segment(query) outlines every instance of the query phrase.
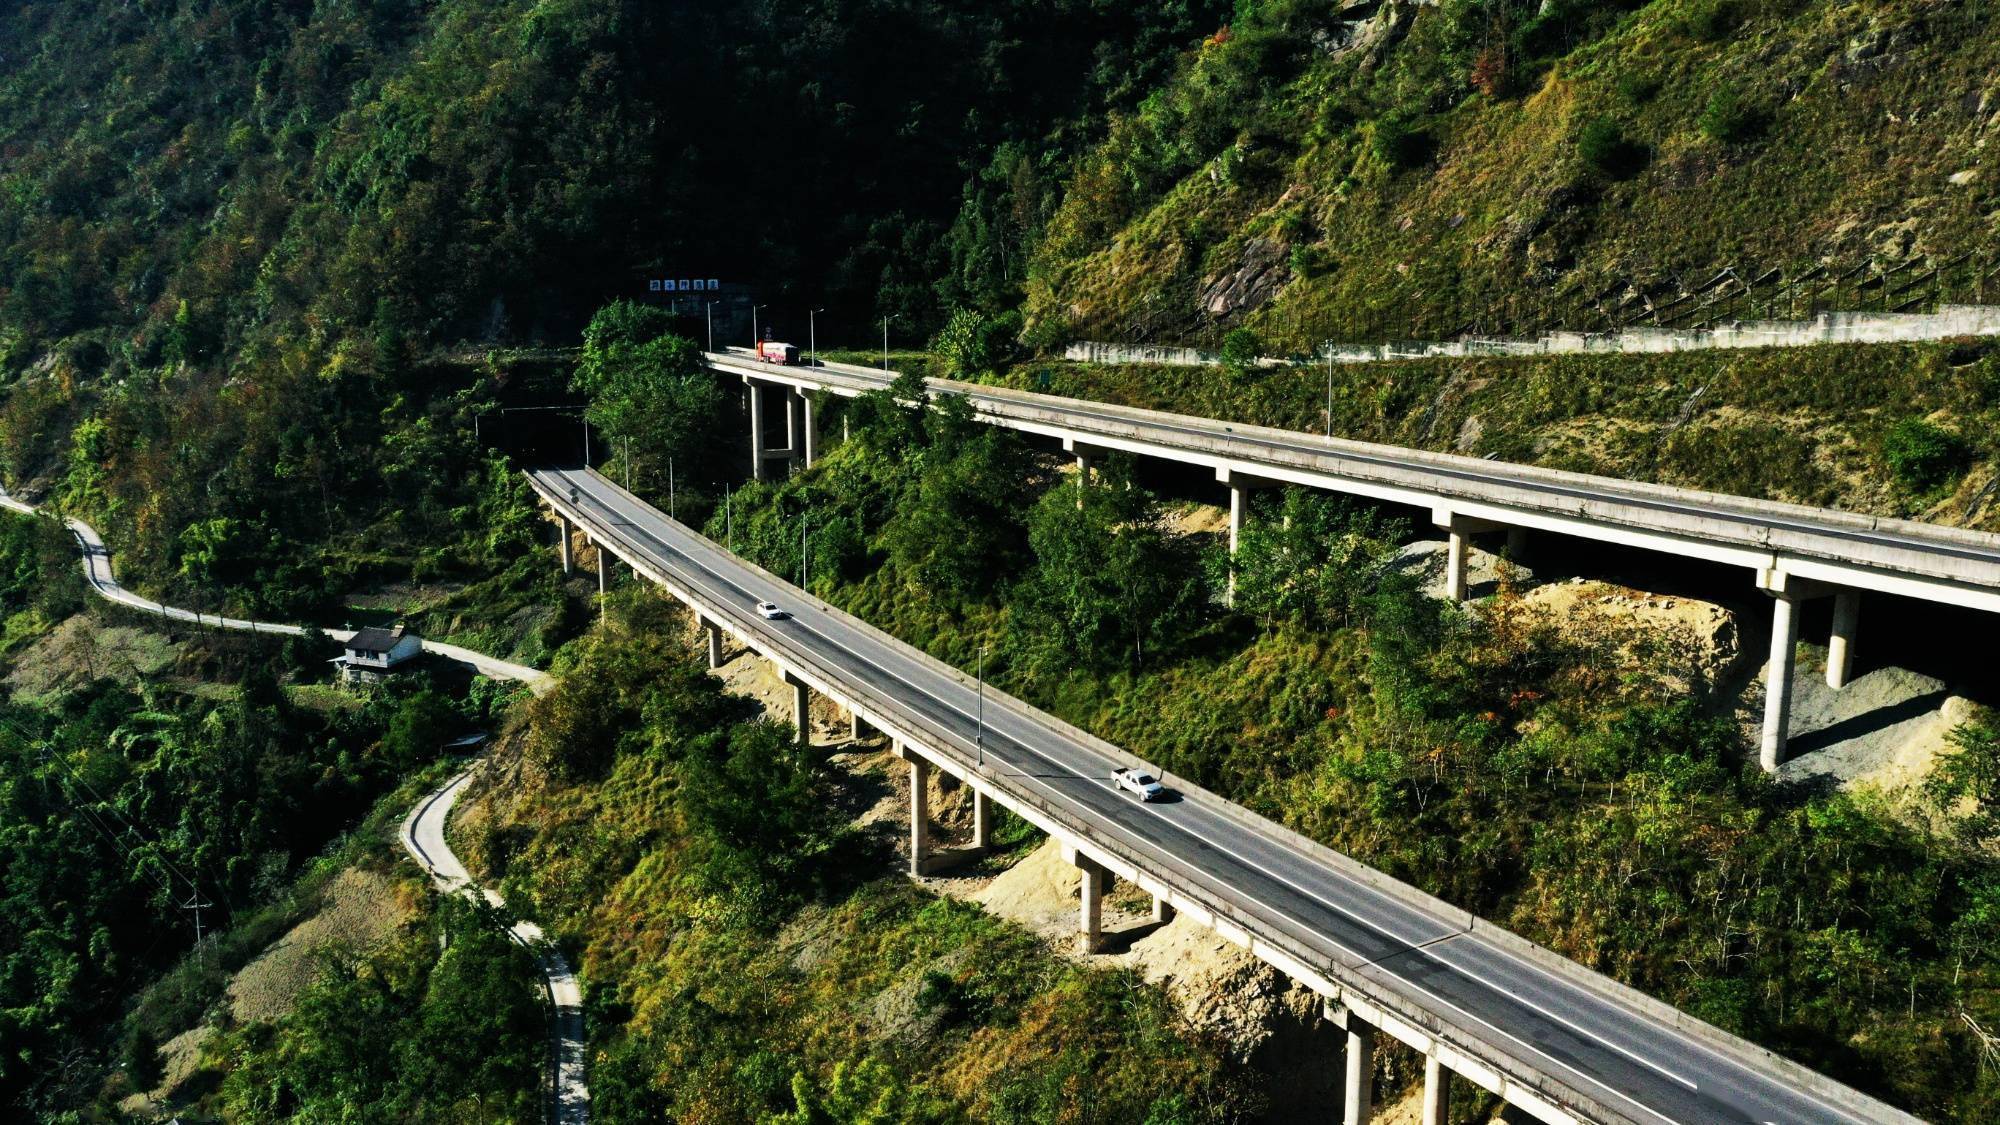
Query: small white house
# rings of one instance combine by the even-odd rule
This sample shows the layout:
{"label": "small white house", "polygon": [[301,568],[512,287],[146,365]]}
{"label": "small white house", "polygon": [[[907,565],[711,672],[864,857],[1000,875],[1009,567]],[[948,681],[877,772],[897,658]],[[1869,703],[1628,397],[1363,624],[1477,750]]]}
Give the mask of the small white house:
{"label": "small white house", "polygon": [[421,638],[398,625],[393,629],[374,627],[359,629],[345,642],[343,655],[333,661],[340,669],[343,683],[376,683],[400,665],[420,654],[422,647]]}

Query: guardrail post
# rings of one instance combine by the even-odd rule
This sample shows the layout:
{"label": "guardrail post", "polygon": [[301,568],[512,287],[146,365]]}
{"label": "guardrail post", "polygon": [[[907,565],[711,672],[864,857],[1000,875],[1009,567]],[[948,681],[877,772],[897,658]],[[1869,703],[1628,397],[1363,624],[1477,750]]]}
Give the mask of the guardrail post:
{"label": "guardrail post", "polygon": [[765,464],[763,387],[758,381],[745,379],[748,388],[752,478],[759,481],[767,480]]}
{"label": "guardrail post", "polygon": [[1859,592],[1850,589],[1838,591],[1834,598],[1832,627],[1826,658],[1826,681],[1829,687],[1837,690],[1846,686],[1851,672],[1853,642],[1858,622]]}
{"label": "guardrail post", "polygon": [[1774,589],[1767,586],[1766,591],[1773,599],[1772,635],[1765,684],[1766,696],[1763,727],[1760,742],[1760,762],[1765,771],[1775,773],[1785,758],[1798,627],[1795,596],[1781,588]]}
{"label": "guardrail post", "polygon": [[925,874],[929,853],[929,803],[928,799],[929,763],[898,743],[897,750],[909,763],[910,793],[910,828],[909,855],[910,873],[914,878]]}
{"label": "guardrail post", "polygon": [[1373,1113],[1373,1063],[1374,1029],[1351,1013],[1348,1017],[1344,1064],[1345,1070],[1344,1093],[1344,1125],[1370,1125]]}
{"label": "guardrail post", "polygon": [[1448,1125],[1450,1072],[1444,1069],[1436,1053],[1428,1053],[1425,1060],[1425,1073],[1422,1100],[1422,1125]]}

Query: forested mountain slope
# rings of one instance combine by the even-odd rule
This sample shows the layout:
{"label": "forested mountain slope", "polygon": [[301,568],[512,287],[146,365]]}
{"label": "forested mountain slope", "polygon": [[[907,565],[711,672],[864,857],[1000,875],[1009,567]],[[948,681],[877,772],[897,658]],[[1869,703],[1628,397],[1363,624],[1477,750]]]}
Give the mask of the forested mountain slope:
{"label": "forested mountain slope", "polygon": [[[0,374],[10,386],[0,416],[0,467],[14,484],[37,478],[67,504],[97,512],[136,575],[211,594],[311,556],[330,535],[398,560],[471,530],[468,483],[478,481],[469,414],[518,375],[421,362],[439,344],[573,340],[583,315],[654,268],[686,267],[752,282],[775,298],[818,299],[852,322],[885,311],[922,334],[955,289],[996,290],[985,263],[1023,260],[1015,208],[1033,209],[1061,154],[1088,140],[1106,104],[1132,102],[1190,41],[1225,17],[1212,1],[1134,6],[1107,0],[982,5],[975,13],[925,0],[702,3],[342,0],[330,3],[104,3],[0,6]],[[280,603],[321,577],[308,565],[264,598]],[[976,176],[1001,151],[1013,172]],[[1014,203],[981,204],[990,181]]]}

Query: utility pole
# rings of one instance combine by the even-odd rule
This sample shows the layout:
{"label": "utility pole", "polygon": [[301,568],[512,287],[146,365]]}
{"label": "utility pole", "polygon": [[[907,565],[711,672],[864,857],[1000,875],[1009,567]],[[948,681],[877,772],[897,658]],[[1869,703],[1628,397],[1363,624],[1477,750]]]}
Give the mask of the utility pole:
{"label": "utility pole", "polygon": [[816,347],[816,313],[825,310],[824,308],[809,310],[809,332],[810,366],[818,367]]}
{"label": "utility pole", "polygon": [[191,894],[188,902],[180,905],[182,909],[193,911],[196,936],[196,947],[200,946],[203,940],[202,909],[214,907],[212,902],[202,900],[198,889],[191,886]]}

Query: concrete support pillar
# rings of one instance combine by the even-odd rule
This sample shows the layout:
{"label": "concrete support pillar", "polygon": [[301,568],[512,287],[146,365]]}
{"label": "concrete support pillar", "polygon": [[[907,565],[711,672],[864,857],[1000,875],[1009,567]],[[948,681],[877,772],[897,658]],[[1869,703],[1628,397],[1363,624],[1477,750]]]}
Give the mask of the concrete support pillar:
{"label": "concrete support pillar", "polygon": [[1769,662],[1766,671],[1766,696],[1764,720],[1760,744],[1760,761],[1766,772],[1775,772],[1784,760],[1788,730],[1797,635],[1796,601],[1792,594],[1768,590],[1772,597],[1774,608]]}
{"label": "concrete support pillar", "polygon": [[574,573],[574,563],[572,542],[575,529],[568,517],[559,515],[560,529],[560,555],[563,574],[567,577]]}
{"label": "concrete support pillar", "polygon": [[850,711],[850,741],[858,741],[869,736],[873,733],[868,723],[857,713]]}
{"label": "concrete support pillar", "polygon": [[974,789],[972,846],[977,849],[986,849],[992,846],[992,833],[993,811],[991,799],[982,791]]}
{"label": "concrete support pillar", "polygon": [[802,396],[794,388],[786,388],[780,392],[784,397],[786,432],[786,448],[795,458],[800,448],[800,400]]}
{"label": "concrete support pillar", "polygon": [[705,635],[708,665],[711,670],[719,669],[723,662],[723,648],[722,633],[718,625],[712,621],[701,619],[700,626]]}
{"label": "concrete support pillar", "polygon": [[608,567],[607,554],[603,548],[593,542],[592,546],[595,554],[598,591],[600,598],[608,591]]}
{"label": "concrete support pillar", "polygon": [[1373,1063],[1374,1029],[1350,1014],[1348,1019],[1345,1055],[1344,1104],[1344,1125],[1369,1125],[1373,1112]]}
{"label": "concrete support pillar", "polygon": [[909,847],[910,873],[913,877],[923,875],[929,855],[929,804],[928,795],[930,766],[925,760],[904,751],[909,764],[911,821]]}
{"label": "concrete support pillar", "polygon": [[1829,687],[1839,689],[1845,687],[1851,672],[1853,640],[1858,623],[1859,599],[1858,591],[1844,590],[1835,593],[1832,626],[1826,658],[1826,681]]}
{"label": "concrete support pillar", "polygon": [[798,396],[800,405],[802,445],[795,445],[794,449],[803,449],[803,462],[805,467],[811,467],[816,459],[818,441],[816,416],[813,401],[805,391],[801,390]]}
{"label": "concrete support pillar", "polygon": [[1424,1084],[1421,1105],[1422,1125],[1448,1125],[1450,1072],[1444,1069],[1438,1057],[1434,1053],[1426,1056]]}
{"label": "concrete support pillar", "polygon": [[1159,895],[1153,895],[1151,917],[1153,922],[1163,924],[1172,922],[1175,917],[1175,909],[1169,902]]}
{"label": "concrete support pillar", "polygon": [[751,456],[753,478],[760,481],[767,479],[764,437],[764,401],[762,385],[753,380],[748,382]]}
{"label": "concrete support pillar", "polygon": [[1467,571],[1467,537],[1464,532],[1455,528],[1447,528],[1448,544],[1445,582],[1446,596],[1456,602],[1463,602],[1468,598],[1469,586]]}
{"label": "concrete support pillar", "polygon": [[1106,872],[1094,861],[1078,853],[1074,861],[1080,872],[1078,949],[1081,953],[1090,954],[1101,952],[1103,947],[1102,922],[1102,902],[1106,889]]}
{"label": "concrete support pillar", "polygon": [[1236,577],[1234,559],[1239,546],[1246,517],[1249,498],[1249,489],[1241,480],[1233,479],[1229,482],[1230,505],[1229,510],[1229,537],[1228,544],[1231,563],[1224,603],[1233,605],[1236,587]]}
{"label": "concrete support pillar", "polygon": [[1528,538],[1528,529],[1520,526],[1509,526],[1506,530],[1506,554],[1510,561],[1518,563],[1526,553]]}
{"label": "concrete support pillar", "polygon": [[1083,491],[1090,484],[1093,468],[1093,457],[1088,453],[1078,450],[1076,456],[1078,471],[1078,491],[1077,504],[1080,510],[1084,503]]}
{"label": "concrete support pillar", "polygon": [[792,689],[794,718],[793,722],[796,741],[802,744],[809,744],[811,740],[810,717],[810,695],[808,687],[805,682],[788,672],[785,676],[785,681]]}

